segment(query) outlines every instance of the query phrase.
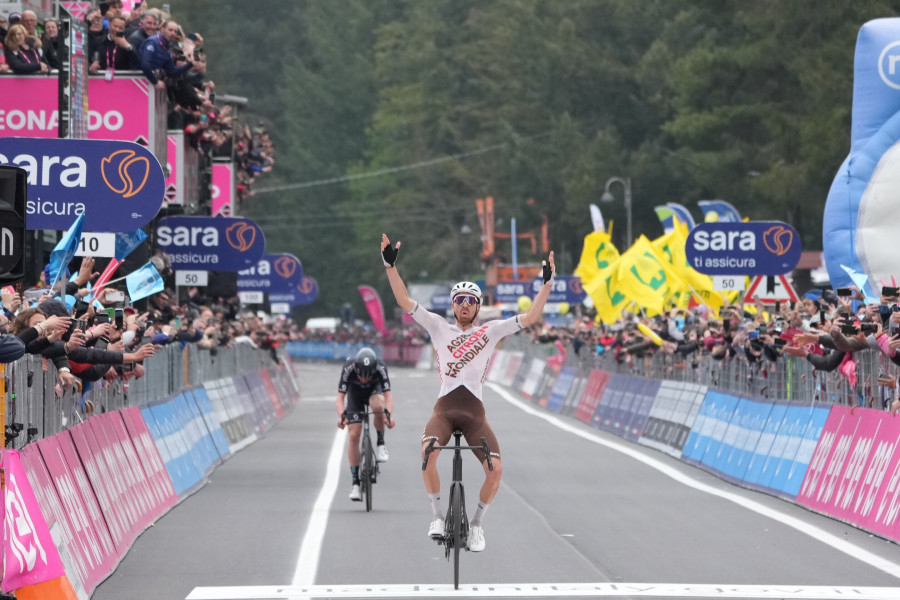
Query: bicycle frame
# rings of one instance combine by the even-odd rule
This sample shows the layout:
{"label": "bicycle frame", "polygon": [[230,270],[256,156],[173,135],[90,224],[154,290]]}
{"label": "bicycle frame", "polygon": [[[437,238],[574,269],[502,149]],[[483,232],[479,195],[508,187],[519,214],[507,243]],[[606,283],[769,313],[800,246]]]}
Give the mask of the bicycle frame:
{"label": "bicycle frame", "polygon": [[[390,412],[386,409],[375,411],[366,406],[366,410],[358,412],[363,416],[361,421],[362,429],[360,440],[360,454],[359,477],[361,494],[365,497],[366,512],[371,512],[373,503],[373,486],[377,481],[377,477],[380,473],[380,468],[375,456],[374,446],[371,439],[370,415],[383,413],[386,419],[390,420]],[[346,422],[347,411],[344,411],[343,418]]]}

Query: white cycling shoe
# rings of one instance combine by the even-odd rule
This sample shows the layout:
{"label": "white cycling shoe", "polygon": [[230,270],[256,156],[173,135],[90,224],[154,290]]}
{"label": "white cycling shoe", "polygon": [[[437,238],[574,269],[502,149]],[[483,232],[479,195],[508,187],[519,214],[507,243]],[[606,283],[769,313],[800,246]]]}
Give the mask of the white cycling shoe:
{"label": "white cycling shoe", "polygon": [[431,522],[428,532],[428,536],[434,539],[443,537],[445,532],[445,526],[443,518],[437,518]]}
{"label": "white cycling shoe", "polygon": [[479,552],[484,550],[486,544],[485,541],[483,529],[481,526],[471,526],[468,533],[467,544],[468,550],[475,552]]}
{"label": "white cycling shoe", "polygon": [[351,490],[349,494],[349,498],[353,501],[362,501],[361,494],[360,484],[355,484],[351,486]]}
{"label": "white cycling shoe", "polygon": [[389,458],[388,453],[384,444],[376,446],[376,461],[379,463],[383,463],[388,462]]}

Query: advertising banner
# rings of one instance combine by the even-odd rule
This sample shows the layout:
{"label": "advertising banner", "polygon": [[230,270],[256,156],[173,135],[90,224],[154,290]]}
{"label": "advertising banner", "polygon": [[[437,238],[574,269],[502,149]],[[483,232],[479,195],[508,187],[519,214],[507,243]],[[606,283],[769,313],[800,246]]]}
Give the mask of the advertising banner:
{"label": "advertising banner", "polygon": [[135,513],[131,504],[131,499],[123,488],[115,484],[117,469],[107,461],[112,458],[105,437],[101,441],[97,440],[91,427],[86,421],[70,429],[69,432],[77,449],[107,525],[118,555],[123,556],[127,551],[136,534],[133,533],[134,525],[132,519]]}
{"label": "advertising banner", "polygon": [[127,407],[116,412],[122,419],[126,431],[133,443],[135,451],[146,476],[156,516],[163,514],[177,502],[177,496],[158,449],[154,442],[149,429],[138,407]]}
{"label": "advertising banner", "polygon": [[580,397],[574,415],[577,418],[587,423],[593,423],[593,418],[598,405],[603,397],[605,389],[611,377],[608,373],[596,369],[591,371],[582,395]]}
{"label": "advertising banner", "polygon": [[237,287],[239,291],[263,291],[269,293],[290,294],[301,281],[303,274],[301,262],[294,255],[284,253],[273,254],[265,253],[253,267],[239,271],[237,275]]}
{"label": "advertising banner", "polygon": [[857,408],[852,411],[849,406],[833,406],[797,497],[797,502],[813,509],[859,525],[886,537],[897,539],[900,510],[900,490],[896,484],[900,467],[896,448],[900,434],[900,426],[888,412]]}
{"label": "advertising banner", "polygon": [[255,265],[263,255],[265,247],[265,239],[262,231],[254,222],[244,218],[208,217],[179,217],[162,217],[157,226],[157,245],[168,256],[174,270],[239,271]]}
{"label": "advertising banner", "polygon": [[86,475],[81,465],[71,438],[67,431],[55,436],[36,441],[44,461],[57,490],[69,528],[73,533],[74,541],[72,546],[79,557],[84,570],[80,579],[85,590],[90,594],[99,582],[111,571],[119,558]]}
{"label": "advertising banner", "polygon": [[700,464],[708,453],[715,453],[733,416],[738,400],[735,396],[714,391],[709,391],[695,420],[681,459],[691,464]]}
{"label": "advertising banner", "polygon": [[3,536],[3,558],[2,591],[7,593],[21,587],[51,580],[65,575],[62,563],[41,510],[22,465],[19,451],[4,449],[0,455],[5,476]]}
{"label": "advertising banner", "polygon": [[[102,76],[90,77],[88,84],[89,111],[88,116],[88,138],[96,140],[118,140],[135,142],[148,147],[161,162],[165,162],[167,105],[166,92],[156,90],[142,74],[120,75],[109,81]],[[0,112],[0,137],[13,136],[32,138],[57,139],[59,126],[57,78],[25,76],[7,76],[0,78],[0,97],[4,98],[4,108]]]}
{"label": "advertising banner", "polygon": [[689,234],[684,248],[690,266],[700,273],[712,275],[780,275],[790,272],[798,264],[802,251],[802,244],[797,230],[785,223],[773,221],[769,222],[718,222],[698,224]]}
{"label": "advertising banner", "polygon": [[212,166],[211,215],[218,217],[229,217],[235,215],[234,205],[236,195],[234,181],[234,165],[230,162],[214,162]]}
{"label": "advertising banner", "polygon": [[564,402],[567,393],[577,373],[573,367],[563,367],[554,385],[550,396],[547,402],[546,408],[554,412],[560,412]]}
{"label": "advertising banner", "polygon": [[749,458],[747,468],[744,475],[744,481],[750,484],[758,485],[763,481],[770,481],[778,459],[769,459],[780,429],[785,420],[788,405],[781,403],[774,403],[768,417],[767,421],[764,425],[755,450]]}
{"label": "advertising banner", "polygon": [[285,302],[290,303],[291,307],[310,304],[317,298],[318,292],[318,285],[315,279],[303,274],[299,283],[295,285],[293,289],[287,292],[277,292],[269,294],[269,302]]}
{"label": "advertising banner", "polygon": [[[564,302],[573,306],[582,303],[586,297],[580,277],[572,275],[568,276],[561,275],[557,275],[554,280],[548,299],[549,303],[560,303]],[[540,290],[543,285],[543,277],[537,277],[532,280],[527,295],[534,298]]]}
{"label": "advertising banner", "polygon": [[165,180],[161,166],[154,156],[143,146],[131,142],[115,141],[0,137],[0,163],[19,167],[27,171],[29,192],[26,208],[26,225],[27,229],[66,230],[79,214],[85,213],[85,230],[110,232],[131,231],[148,223],[155,217],[163,201]]}
{"label": "advertising banner", "polygon": [[85,598],[89,595],[84,590],[83,582],[90,570],[88,556],[82,553],[81,538],[72,527],[51,476],[46,467],[37,444],[28,444],[21,452],[22,464],[30,481],[37,501],[41,509],[58,551],[67,578],[74,588],[79,598]]}

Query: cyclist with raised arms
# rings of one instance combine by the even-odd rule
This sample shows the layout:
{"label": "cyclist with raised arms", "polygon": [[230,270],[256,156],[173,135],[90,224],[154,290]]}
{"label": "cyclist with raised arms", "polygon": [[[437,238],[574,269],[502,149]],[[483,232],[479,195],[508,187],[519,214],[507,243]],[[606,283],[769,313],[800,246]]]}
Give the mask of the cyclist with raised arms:
{"label": "cyclist with raised arms", "polygon": [[[369,348],[362,348],[354,358],[345,361],[341,373],[336,404],[338,416],[338,427],[342,429],[348,425],[349,436],[348,457],[352,479],[352,485],[349,498],[354,501],[362,501],[359,476],[360,454],[360,441],[362,430],[362,422],[368,405],[373,411],[384,411],[393,412],[393,402],[390,382],[386,365],[377,358],[373,350]],[[384,435],[385,426],[392,429],[395,424],[393,417],[388,418],[383,412],[375,412],[374,417],[374,425],[377,434],[376,451],[376,461],[387,462],[389,457],[385,446]]]}
{"label": "cyclist with raised arms", "polygon": [[[467,544],[470,551],[481,552],[485,546],[482,522],[486,511],[498,491],[502,472],[499,447],[496,437],[486,419],[482,395],[482,387],[493,350],[500,339],[539,322],[551,289],[555,269],[553,251],[543,263],[543,284],[528,311],[505,320],[495,320],[476,325],[483,295],[478,285],[466,281],[455,284],[450,293],[455,323],[451,324],[444,317],[428,311],[411,298],[395,266],[401,242],[392,247],[387,236],[383,234],[381,244],[382,258],[393,293],[399,306],[429,333],[436,353],[441,380],[441,389],[431,417],[424,429],[422,441],[423,452],[432,439],[442,446],[448,443],[455,427],[462,431],[469,445],[481,445],[480,438],[485,437],[491,450],[493,470],[489,470],[483,451],[473,450],[485,471],[485,481],[480,491],[478,506],[471,520]],[[423,473],[424,483],[434,514],[427,534],[435,539],[444,535],[444,512],[440,505],[440,480],[436,465],[436,456],[439,451],[435,450]]]}

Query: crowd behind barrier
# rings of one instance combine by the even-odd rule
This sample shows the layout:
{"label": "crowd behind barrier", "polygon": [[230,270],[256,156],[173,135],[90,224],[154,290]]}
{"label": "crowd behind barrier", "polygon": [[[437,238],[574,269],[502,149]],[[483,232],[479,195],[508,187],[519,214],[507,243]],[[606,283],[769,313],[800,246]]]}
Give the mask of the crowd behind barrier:
{"label": "crowd behind barrier", "polygon": [[[121,0],[100,1],[84,14],[88,40],[86,52],[91,77],[110,80],[128,75],[143,75],[152,86],[164,91],[168,102],[167,129],[182,131],[189,146],[200,154],[206,174],[203,187],[209,188],[209,173],[212,158],[231,158],[235,164],[235,189],[239,204],[254,194],[252,184],[261,174],[272,170],[275,160],[275,148],[265,127],[240,122],[231,104],[216,100],[215,83],[205,77],[208,62],[203,37],[199,32],[186,33],[169,12],[144,2],[136,2],[131,12],[124,10]],[[0,17],[0,75],[36,76],[57,73],[61,66],[61,53],[65,50],[60,35],[59,21],[48,15],[38,15],[32,9]],[[51,95],[55,102],[58,93],[54,88]]]}

